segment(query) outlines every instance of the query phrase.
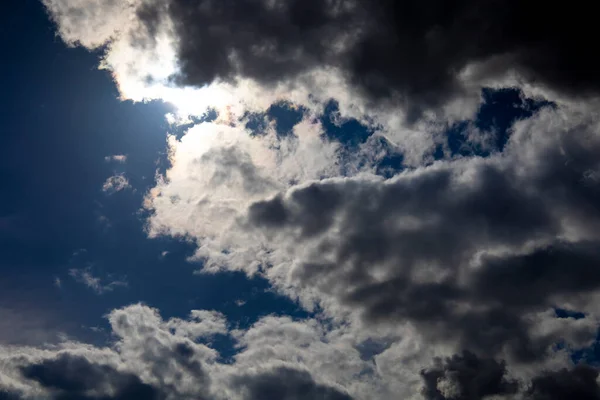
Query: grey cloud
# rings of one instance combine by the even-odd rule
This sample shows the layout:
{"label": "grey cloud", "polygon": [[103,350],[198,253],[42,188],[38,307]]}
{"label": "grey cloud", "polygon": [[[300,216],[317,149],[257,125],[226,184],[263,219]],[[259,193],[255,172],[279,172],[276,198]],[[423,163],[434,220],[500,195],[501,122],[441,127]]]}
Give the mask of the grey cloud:
{"label": "grey cloud", "polygon": [[426,400],[476,400],[495,395],[511,395],[516,393],[518,389],[518,382],[507,377],[507,370],[505,364],[492,359],[482,359],[471,353],[466,352],[444,359],[436,359],[433,367],[424,370],[420,373],[424,381],[423,395]]}
{"label": "grey cloud", "polygon": [[[544,312],[565,299],[577,300],[600,289],[598,235],[600,185],[584,180],[587,171],[597,171],[600,143],[594,121],[562,120],[552,111],[545,111],[538,117],[519,126],[505,154],[487,159],[464,159],[407,172],[387,181],[365,178],[332,179],[294,188],[286,194],[254,204],[249,209],[247,223],[251,231],[263,232],[275,247],[290,249],[290,257],[296,260],[291,275],[293,285],[318,292],[360,313],[366,321],[388,324],[410,321],[420,326],[423,333],[436,340],[455,342],[461,347],[480,353],[494,355],[507,351],[515,358],[524,361],[539,360],[562,333],[558,331],[532,334],[538,321],[531,315]],[[591,335],[586,327],[582,334]]]}
{"label": "grey cloud", "polygon": [[209,185],[216,188],[225,185],[234,183],[242,186],[245,192],[253,195],[267,192],[275,188],[273,182],[266,178],[252,161],[250,155],[242,151],[237,147],[231,146],[213,149],[200,157],[199,162],[207,170],[209,166],[214,168],[214,172],[210,179]]}
{"label": "grey cloud", "polygon": [[337,68],[357,90],[371,100],[402,104],[416,117],[424,108],[435,108],[468,89],[461,82],[460,71],[475,63],[481,63],[476,74],[483,78],[495,78],[513,69],[527,80],[571,95],[582,96],[599,93],[600,82],[594,72],[600,67],[593,54],[594,20],[585,3],[551,7],[540,1],[524,3],[516,0],[481,2],[470,0],[453,1],[329,0],[240,0],[158,0],[144,3],[137,13],[151,35],[165,18],[171,20],[175,28],[181,73],[174,78],[180,83],[202,86],[218,80],[230,81],[238,77],[252,78],[263,84],[294,83],[302,74],[318,68]]}
{"label": "grey cloud", "polygon": [[582,364],[554,371],[545,371],[529,379],[519,379],[519,377],[511,377],[504,363],[490,358],[481,358],[469,352],[464,352],[447,358],[434,360],[434,365],[423,370],[421,374],[424,384],[422,393],[424,398],[428,400],[479,400],[487,398],[502,399],[543,400],[556,400],[579,399],[591,400],[600,398],[600,388],[597,381],[599,370],[589,365]]}
{"label": "grey cloud", "polygon": [[[441,361],[423,372],[426,398],[474,398],[497,394],[511,396],[515,390],[500,357],[530,364],[542,360],[553,343],[564,341],[568,351],[595,337],[596,320],[589,314],[583,324],[567,318],[559,324],[548,311],[564,302],[582,305],[582,311],[589,311],[599,288],[600,203],[598,121],[558,107],[517,125],[504,153],[486,159],[460,159],[409,171],[387,181],[377,178],[332,179],[301,186],[251,206],[243,227],[251,239],[266,237],[273,249],[243,259],[244,265],[231,265],[238,259],[228,257],[223,268],[244,269],[251,262],[261,263],[264,272],[273,282],[301,297],[306,291],[358,313],[370,327],[397,327],[408,321],[423,335],[427,346],[440,342],[471,351]],[[147,25],[134,42],[142,48],[155,38],[165,18],[173,22],[181,74],[172,77],[174,85],[201,85],[250,77],[265,86],[302,84],[315,69],[332,67],[363,96],[377,105],[403,106],[413,118],[471,90],[460,75],[464,68],[480,62],[473,79],[495,79],[513,71],[530,83],[578,98],[598,95],[598,62],[593,54],[595,15],[576,3],[554,8],[538,1],[476,1],[308,0],[144,0],[136,15]],[[193,339],[226,330],[218,320],[201,327],[179,323],[176,330],[145,307],[112,313],[111,320],[126,365],[120,366],[144,383],[179,398],[210,398],[226,379],[218,375],[215,349],[197,344]],[[313,369],[272,367],[240,372],[233,364],[236,394],[251,399],[263,397],[345,399],[350,396],[328,384]],[[201,166],[194,179],[208,177],[208,188],[239,187],[249,202],[276,189],[242,150],[233,147],[207,151],[192,162]],[[597,398],[596,371],[586,366],[536,376],[527,395],[534,399]],[[184,197],[192,223],[176,227],[173,232],[195,235],[199,243],[209,235],[187,228],[218,220],[219,233],[230,228],[216,212],[195,213],[202,204]],[[75,37],[82,23],[67,5],[53,14],[68,14],[66,40],[94,47],[100,39]],[[292,333],[281,333],[267,349],[247,351],[236,362],[258,356],[276,358],[290,343]],[[108,180],[105,189],[111,192],[128,187],[125,178],[117,176]],[[318,347],[322,338],[307,335],[311,341],[298,347]],[[237,236],[227,237],[228,253],[234,255]],[[270,271],[269,257],[278,257],[276,274]],[[62,390],[52,378],[46,386],[51,390]],[[570,19],[578,22],[572,30],[563,28]],[[105,372],[120,385],[123,377]],[[251,254],[253,241],[241,243]],[[168,214],[160,223],[173,224]],[[295,347],[290,356],[300,360]],[[217,168],[207,175],[206,166]]]}
{"label": "grey cloud", "polygon": [[[94,399],[111,400],[156,400],[170,398],[177,392],[171,388],[160,389],[142,382],[138,376],[131,373],[121,372],[110,366],[101,364],[83,357],[63,353],[56,359],[45,360],[39,363],[28,365],[22,368],[22,373],[25,378],[36,381],[50,392],[53,400],[90,400]],[[309,372],[289,367],[278,367],[254,374],[238,374],[231,379],[230,388],[234,393],[238,393],[241,399],[252,400],[274,399],[281,400],[351,400],[350,396],[334,388],[316,383]],[[211,395],[197,394],[204,399],[215,398]],[[12,399],[11,395],[6,391],[6,399]],[[193,352],[189,347],[182,352]],[[168,363],[163,366],[169,368]]]}
{"label": "grey cloud", "polygon": [[[213,362],[216,355],[215,351],[203,345],[195,343],[184,334],[180,336],[177,331],[171,335],[172,325],[162,321],[155,310],[141,305],[136,305],[125,309],[113,311],[109,317],[114,332],[122,338],[120,345],[122,351],[126,351],[135,368],[145,367],[144,373],[150,378],[153,384],[180,398],[184,398],[196,396],[200,393],[209,393],[211,382],[210,377],[206,369],[206,364]],[[193,380],[188,379],[191,374]],[[140,366],[135,365],[136,361]]]}
{"label": "grey cloud", "polygon": [[[211,367],[214,363],[217,355],[216,351],[202,344],[192,341],[188,331],[194,331],[194,337],[213,334],[214,327],[202,320],[192,318],[186,321],[178,319],[163,321],[156,310],[139,304],[112,311],[108,316],[116,341],[108,348],[99,348],[89,345],[70,342],[63,348],[58,344],[52,351],[32,348],[9,348],[8,353],[0,351],[0,366],[2,374],[11,378],[0,381],[0,387],[19,393],[23,399],[40,398],[61,399],[100,399],[104,400],[123,399],[213,399],[212,391]],[[185,321],[185,332],[178,332],[173,326],[182,327]]]}
{"label": "grey cloud", "polygon": [[301,213],[301,210],[288,210],[280,195],[267,202],[259,202],[251,205],[249,213],[250,222],[255,225],[259,226],[263,226],[267,228],[290,224],[299,226],[302,231],[300,236],[309,237],[319,234],[331,226],[336,209],[342,200],[342,196],[335,189],[327,186],[311,185],[301,191],[294,192],[292,195],[295,201],[310,209],[312,213]]}
{"label": "grey cloud", "polygon": [[[389,399],[394,392],[389,390],[399,378],[404,395],[417,396],[420,392],[425,399],[446,400],[473,400],[495,395],[512,399],[551,400],[567,398],[597,399],[597,369],[581,365],[571,369],[551,370],[526,378],[513,377],[504,362],[489,356],[481,356],[467,352],[444,358],[435,358],[429,367],[411,362],[396,365],[398,376],[380,375],[381,371],[370,361],[361,359],[361,355],[339,328],[323,325],[316,320],[294,321],[289,318],[266,317],[245,331],[229,332],[241,346],[230,364],[217,362],[215,350],[194,342],[170,329],[172,321],[182,324],[180,320],[162,320],[156,310],[142,305],[134,305],[110,312],[109,318],[116,341],[106,349],[71,341],[61,348],[37,349],[30,347],[0,348],[0,399],[110,400],[125,399],[265,400],[309,400]],[[214,330],[198,321],[198,329]],[[422,381],[422,385],[414,385],[413,376]],[[432,361],[428,356],[422,360],[428,365]]]}
{"label": "grey cloud", "polygon": [[243,393],[243,398],[247,400],[277,399],[280,400],[351,400],[352,397],[336,389],[316,383],[309,372],[285,367],[281,367],[259,373],[253,375],[249,374],[237,376],[232,381],[234,386]]}
{"label": "grey cloud", "polygon": [[112,366],[95,363],[81,356],[76,356],[68,354],[63,354],[55,359],[48,359],[39,363],[28,365],[22,368],[22,373],[25,378],[37,381],[42,386],[48,389],[53,393],[52,398],[59,400],[79,399],[128,400],[140,399],[157,400],[166,398],[158,389],[141,381],[139,377],[133,374],[118,371]]}
{"label": "grey cloud", "polygon": [[531,385],[526,398],[532,400],[565,400],[570,399],[593,400],[600,399],[600,389],[597,379],[599,374],[598,370],[586,365],[579,365],[570,370],[566,369],[546,373],[536,377],[532,380]]}
{"label": "grey cloud", "polygon": [[[313,346],[312,337],[316,332],[315,321],[293,322],[289,319],[269,317],[242,333],[244,348],[232,364],[222,364],[217,361],[217,353],[214,349],[190,340],[189,331],[194,331],[196,336],[211,335],[216,328],[204,320],[213,312],[195,310],[187,322],[187,332],[180,332],[172,326],[181,327],[184,321],[179,319],[162,320],[157,310],[138,304],[115,310],[108,314],[115,340],[107,349],[81,343],[71,342],[48,349],[25,347],[0,348],[0,398],[75,400],[163,399],[227,400],[294,399],[348,400],[353,398],[342,389],[335,388],[328,378],[316,376],[297,360],[284,361],[287,350],[294,350],[307,358],[320,356],[305,345]],[[285,333],[264,337],[265,327],[275,333],[279,329],[284,329]],[[340,351],[322,344],[321,352]],[[270,355],[266,358],[260,357],[262,348]],[[301,340],[304,335],[302,344],[294,341],[294,336]],[[273,341],[281,343],[282,347],[277,347]],[[334,372],[325,370],[329,377]]]}
{"label": "grey cloud", "polygon": [[551,295],[555,295],[590,292],[597,288],[600,281],[600,251],[597,242],[583,242],[576,244],[565,244],[553,246],[520,256],[496,257],[490,257],[484,260],[484,268],[474,275],[473,286],[477,288],[479,297],[496,301],[505,308],[516,307],[520,308],[530,305],[534,305]]}

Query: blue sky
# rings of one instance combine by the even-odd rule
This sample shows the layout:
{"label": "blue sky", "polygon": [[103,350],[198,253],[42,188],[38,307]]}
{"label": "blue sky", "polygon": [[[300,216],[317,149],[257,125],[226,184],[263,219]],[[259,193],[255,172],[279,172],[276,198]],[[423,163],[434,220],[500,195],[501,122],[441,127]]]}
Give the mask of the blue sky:
{"label": "blue sky", "polygon": [[[544,35],[530,58],[520,54],[522,47],[537,45],[526,32],[495,43],[494,26],[507,22],[476,9],[492,22],[484,33],[457,26],[471,11],[459,7],[433,16],[410,7],[391,22],[365,1],[363,14],[333,14],[326,4],[286,2],[279,10],[257,2],[229,5],[235,12],[191,7],[181,0],[164,0],[152,4],[64,0],[25,0],[8,5],[0,20],[3,60],[1,64],[0,149],[0,399],[180,399],[204,397],[212,400],[387,399],[397,395],[412,399],[482,399],[489,394],[504,399],[554,400],[558,394],[600,399],[597,366],[600,280],[599,265],[600,172],[596,82],[570,60],[558,65],[579,73],[576,78],[544,61],[554,36]],[[332,47],[354,23],[365,24],[360,42]],[[459,44],[483,36],[480,53]],[[413,31],[398,24],[412,12],[416,12]],[[557,61],[566,57],[560,40],[555,44]],[[447,40],[435,33],[448,28]]]}

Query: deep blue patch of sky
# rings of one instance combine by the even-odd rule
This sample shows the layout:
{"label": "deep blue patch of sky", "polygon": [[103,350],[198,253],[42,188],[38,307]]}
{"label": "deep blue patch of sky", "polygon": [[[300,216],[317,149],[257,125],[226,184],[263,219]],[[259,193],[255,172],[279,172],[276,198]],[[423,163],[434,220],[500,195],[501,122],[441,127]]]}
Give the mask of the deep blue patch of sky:
{"label": "deep blue patch of sky", "polygon": [[[356,159],[358,148],[369,140],[376,130],[363,124],[358,120],[351,118],[342,118],[340,115],[339,104],[336,100],[332,99],[325,105],[323,114],[320,119],[320,121],[325,131],[324,136],[327,140],[339,142],[342,146],[340,147],[339,154],[343,166],[344,160],[350,159],[359,166],[373,162],[365,158]],[[377,159],[374,166],[376,174],[389,178],[404,169],[403,163],[404,159],[402,155],[395,146],[382,136],[378,136],[372,144],[374,149],[383,156]]]}
{"label": "deep blue patch of sky", "polygon": [[173,135],[178,139],[184,136],[187,130],[198,124],[205,122],[212,122],[218,118],[218,112],[214,109],[210,109],[201,116],[200,117],[192,115],[188,116],[189,122],[184,124],[171,126],[168,132]]}
{"label": "deep blue patch of sky", "polygon": [[[572,352],[571,357],[574,363],[585,363],[600,367],[600,329],[596,336],[596,341],[591,346]],[[584,313],[577,311],[559,308],[555,308],[555,314],[557,318],[572,318],[577,320],[587,318]],[[557,349],[564,348],[564,343],[557,343]]]}
{"label": "deep blue patch of sky", "polygon": [[[502,151],[509,139],[512,125],[517,121],[531,117],[543,107],[554,106],[551,102],[545,100],[526,98],[520,90],[515,88],[507,88],[499,89],[483,88],[482,93],[483,101],[478,111],[474,121],[460,121],[449,128],[446,135],[447,143],[440,144],[435,154],[435,158],[442,158],[446,155],[444,151],[446,147],[451,156],[479,156],[486,157],[493,153]],[[482,133],[493,132],[493,138],[487,147],[469,140],[468,133],[471,128],[476,128]]]}
{"label": "deep blue patch of sky", "polygon": [[263,113],[247,113],[241,118],[246,120],[246,128],[250,130],[252,135],[263,135],[269,123],[274,123],[276,133],[278,137],[285,137],[293,134],[293,129],[303,118],[306,110],[302,106],[297,106],[288,102],[279,102],[272,105]]}
{"label": "deep blue patch of sky", "polygon": [[363,125],[355,119],[347,118],[341,118],[339,112],[339,106],[338,102],[332,99],[326,105],[321,120],[325,133],[326,138],[339,142],[346,148],[351,149],[355,149],[361,144],[365,143],[374,131]]}

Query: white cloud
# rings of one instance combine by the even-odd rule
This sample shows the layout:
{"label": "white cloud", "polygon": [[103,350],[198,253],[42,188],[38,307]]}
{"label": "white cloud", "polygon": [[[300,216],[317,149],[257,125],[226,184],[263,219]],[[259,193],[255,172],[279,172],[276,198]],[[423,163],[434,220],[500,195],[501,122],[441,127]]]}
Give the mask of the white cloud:
{"label": "white cloud", "polygon": [[232,232],[230,228],[252,202],[272,195],[296,182],[327,176],[337,175],[340,169],[336,154],[337,145],[323,140],[320,135],[322,131],[320,124],[304,121],[294,128],[296,135],[279,140],[273,128],[268,126],[262,137],[252,137],[242,124],[233,126],[217,123],[204,123],[194,126],[179,141],[171,136],[169,143],[172,166],[164,177],[159,177],[157,186],[151,190],[146,199],[146,207],[152,211],[149,227],[151,237],[162,234],[187,235],[203,239],[197,257],[204,257],[204,253],[219,254],[233,239],[227,236]]}
{"label": "white cloud", "polygon": [[62,39],[69,45],[81,45],[92,49],[100,47],[121,34],[123,29],[134,16],[134,5],[137,1],[126,0],[122,1],[86,0],[63,1],[43,0],[44,4],[48,9],[57,26],[58,31]]}
{"label": "white cloud", "polygon": [[127,155],[117,154],[116,155],[106,156],[105,156],[104,160],[107,162],[114,162],[123,164],[124,163],[127,161]]}
{"label": "white cloud", "polygon": [[115,1],[83,0],[43,0],[56,23],[60,36],[67,43],[93,49],[106,45],[101,67],[111,71],[123,99],[138,101],[160,99],[176,106],[176,115],[167,116],[169,121],[177,123],[189,122],[188,115],[202,115],[209,109],[216,109],[222,116],[228,114],[239,118],[249,111],[261,112],[267,110],[271,104],[282,100],[301,105],[315,114],[321,113],[325,104],[333,98],[339,102],[341,116],[356,118],[377,130],[405,152],[405,163],[416,165],[429,158],[434,149],[434,139],[445,130],[448,121],[453,121],[473,116],[481,100],[479,92],[480,86],[475,85],[462,97],[452,101],[434,113],[429,113],[423,121],[409,127],[404,124],[406,113],[403,107],[397,104],[392,107],[372,103],[346,79],[344,72],[332,67],[316,67],[299,75],[294,81],[265,85],[241,76],[231,81],[217,80],[201,87],[183,86],[173,86],[172,76],[180,71],[176,48],[178,44],[175,23],[160,12],[152,33],[135,11],[145,4],[150,8],[159,2],[146,2],[139,0]]}
{"label": "white cloud", "polygon": [[108,178],[104,183],[102,189],[105,193],[111,194],[127,189],[132,188],[128,180],[125,176],[121,174],[117,174]]}

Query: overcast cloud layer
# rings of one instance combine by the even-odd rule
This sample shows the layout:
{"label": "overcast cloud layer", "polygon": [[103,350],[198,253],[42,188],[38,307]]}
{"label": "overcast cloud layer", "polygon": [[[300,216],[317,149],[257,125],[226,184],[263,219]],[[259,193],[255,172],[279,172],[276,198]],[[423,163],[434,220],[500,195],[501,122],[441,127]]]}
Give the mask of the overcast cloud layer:
{"label": "overcast cloud layer", "polygon": [[[162,319],[159,311],[140,304],[112,311],[108,317],[115,340],[104,348],[73,341],[37,347],[0,346],[0,399],[338,399],[600,399],[599,372],[593,365],[575,363],[573,355],[596,341],[600,311],[600,119],[596,108],[600,85],[593,45],[592,13],[576,5],[554,7],[542,2],[413,1],[185,0],[43,0],[63,42],[103,51],[101,66],[110,70],[124,100],[160,99],[173,103],[178,111],[167,117],[174,131],[189,123],[184,134],[167,136],[171,165],[145,197],[148,236],[184,237],[198,246],[190,261],[198,263],[199,274],[234,270],[265,277],[275,289],[313,313],[309,320],[267,315],[245,330],[214,311],[192,310],[189,319]],[[433,153],[455,122],[472,120],[482,101],[481,88],[507,85],[551,102],[511,126],[505,146],[483,146],[501,133],[466,123],[465,144],[487,148],[486,157],[447,153],[434,161]],[[323,114],[331,97],[339,103],[339,112],[326,116],[334,127],[356,117],[370,135],[353,147],[329,136]],[[280,101],[303,114],[289,133],[261,113]],[[71,275],[100,294],[112,291],[115,282],[105,284],[83,269]],[[383,175],[377,165],[393,151],[402,154],[403,165]],[[110,195],[130,187],[125,176],[116,174],[100,189]],[[233,358],[222,357],[218,339],[226,337],[235,344]],[[197,122],[210,107],[219,113],[214,121]],[[557,310],[577,311],[585,317],[558,316]],[[124,154],[106,158],[124,164]]]}

